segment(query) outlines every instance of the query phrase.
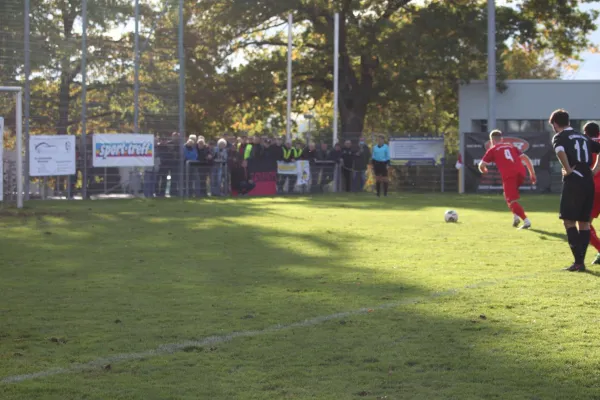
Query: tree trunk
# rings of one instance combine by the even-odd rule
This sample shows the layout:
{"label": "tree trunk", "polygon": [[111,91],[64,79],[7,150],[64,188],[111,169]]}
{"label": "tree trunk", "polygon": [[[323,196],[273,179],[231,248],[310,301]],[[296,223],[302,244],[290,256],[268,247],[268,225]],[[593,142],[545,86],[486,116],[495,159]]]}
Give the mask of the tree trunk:
{"label": "tree trunk", "polygon": [[57,135],[64,135],[68,134],[69,111],[70,99],[70,88],[71,82],[68,61],[63,59],[61,63],[61,71],[59,93],[58,116],[58,122],[56,128]]}
{"label": "tree trunk", "polygon": [[366,116],[366,110],[367,106],[361,97],[360,93],[349,93],[345,95],[340,95],[340,106],[341,128],[340,140],[351,140],[355,141],[362,135]]}

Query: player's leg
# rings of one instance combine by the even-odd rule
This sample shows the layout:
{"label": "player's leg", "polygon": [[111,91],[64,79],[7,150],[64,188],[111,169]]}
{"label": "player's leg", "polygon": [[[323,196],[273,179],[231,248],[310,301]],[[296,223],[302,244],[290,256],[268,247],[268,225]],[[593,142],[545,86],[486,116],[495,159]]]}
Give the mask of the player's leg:
{"label": "player's leg", "polygon": [[513,213],[513,226],[517,227],[521,219],[524,223],[521,229],[527,229],[531,227],[531,223],[527,217],[523,208],[519,202],[520,198],[519,187],[523,180],[518,177],[511,177],[503,180],[503,185],[505,198],[507,202],[509,208]]}
{"label": "player's leg", "polygon": [[585,271],[584,261],[582,258],[581,243],[580,236],[576,221],[580,218],[584,200],[580,197],[583,195],[579,182],[572,181],[573,177],[567,177],[563,185],[560,203],[560,217],[563,221],[567,235],[568,243],[574,258],[574,263],[569,267],[565,269],[572,272]]}
{"label": "player's leg", "polygon": [[[597,254],[592,264],[600,264],[600,238],[598,238],[597,234],[593,225],[594,224],[590,224],[590,244],[597,250]],[[597,218],[600,214],[600,193],[595,193],[594,200],[594,205],[592,210],[591,219],[592,221]]]}
{"label": "player's leg", "polygon": [[583,198],[585,199],[582,204],[581,213],[578,224],[579,232],[580,250],[580,257],[583,264],[585,264],[585,260],[591,237],[591,214],[593,209],[595,194],[593,182],[591,179],[586,182],[584,189]]}

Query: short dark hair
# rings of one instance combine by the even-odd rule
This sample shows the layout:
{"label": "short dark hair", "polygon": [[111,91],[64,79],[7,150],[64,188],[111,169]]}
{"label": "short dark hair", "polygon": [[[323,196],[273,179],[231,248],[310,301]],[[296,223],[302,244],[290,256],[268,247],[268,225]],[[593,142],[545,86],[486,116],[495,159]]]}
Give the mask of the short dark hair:
{"label": "short dark hair", "polygon": [[588,122],[584,127],[584,133],[588,136],[592,138],[598,138],[600,135],[600,128],[598,124],[594,122]]}
{"label": "short dark hair", "polygon": [[555,124],[559,126],[560,127],[566,127],[570,125],[570,119],[569,115],[567,111],[563,109],[556,109],[551,115],[549,120],[550,124]]}

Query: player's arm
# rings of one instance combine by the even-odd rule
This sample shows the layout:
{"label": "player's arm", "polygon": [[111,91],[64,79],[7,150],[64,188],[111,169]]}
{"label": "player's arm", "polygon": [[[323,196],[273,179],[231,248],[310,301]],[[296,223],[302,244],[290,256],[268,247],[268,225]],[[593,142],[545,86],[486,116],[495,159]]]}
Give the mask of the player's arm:
{"label": "player's arm", "polygon": [[[590,150],[593,153],[600,153],[600,143],[597,142],[593,140],[591,140],[588,142]],[[594,175],[598,174],[599,171],[600,173],[600,155],[596,157],[596,161],[594,166],[592,170]]]}
{"label": "player's arm", "polygon": [[555,152],[564,172],[562,173],[567,176],[573,173],[573,170],[569,164],[567,155],[565,151],[564,147],[560,142],[557,134],[553,141],[553,145]]}
{"label": "player's arm", "polygon": [[520,154],[520,158],[522,162],[526,167],[529,173],[531,180],[532,184],[536,185],[536,180],[537,180],[535,171],[531,160],[528,156],[524,154]]}
{"label": "player's arm", "polygon": [[481,173],[484,174],[488,173],[488,168],[486,167],[490,164],[482,160],[478,165],[478,168]]}
{"label": "player's arm", "polygon": [[492,149],[490,148],[485,154],[482,159],[478,165],[478,168],[481,173],[484,174],[488,173],[488,169],[487,166],[493,162],[494,162],[494,153],[492,153]]}

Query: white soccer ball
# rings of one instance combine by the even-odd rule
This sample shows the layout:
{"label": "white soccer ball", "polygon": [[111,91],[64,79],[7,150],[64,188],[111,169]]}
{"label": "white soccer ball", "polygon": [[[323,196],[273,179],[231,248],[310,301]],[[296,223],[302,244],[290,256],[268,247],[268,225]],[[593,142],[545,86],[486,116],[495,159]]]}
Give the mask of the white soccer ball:
{"label": "white soccer ball", "polygon": [[446,222],[448,223],[452,222],[453,223],[458,222],[458,215],[456,211],[452,210],[447,210],[445,213],[444,217]]}

